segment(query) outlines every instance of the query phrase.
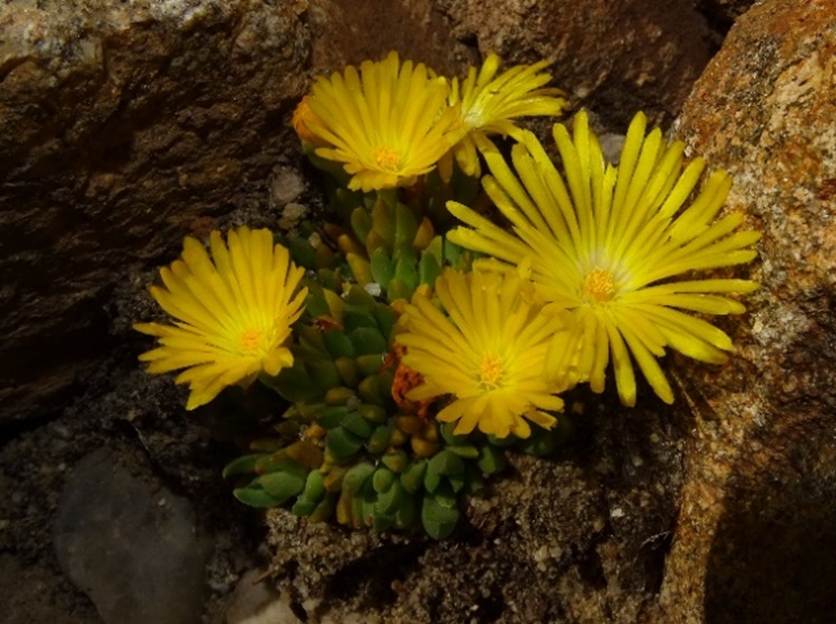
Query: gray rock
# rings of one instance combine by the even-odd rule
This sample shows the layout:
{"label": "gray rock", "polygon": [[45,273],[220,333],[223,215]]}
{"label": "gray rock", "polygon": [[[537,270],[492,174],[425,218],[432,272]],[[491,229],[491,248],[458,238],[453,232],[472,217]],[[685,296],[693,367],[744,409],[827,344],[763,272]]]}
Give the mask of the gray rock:
{"label": "gray rock", "polygon": [[177,496],[151,479],[134,476],[115,462],[110,450],[100,449],[88,455],[77,464],[66,484],[54,528],[54,545],[59,562],[70,579],[89,596],[107,624],[189,624],[200,621],[203,609],[206,548],[196,531],[194,510],[187,500]]}

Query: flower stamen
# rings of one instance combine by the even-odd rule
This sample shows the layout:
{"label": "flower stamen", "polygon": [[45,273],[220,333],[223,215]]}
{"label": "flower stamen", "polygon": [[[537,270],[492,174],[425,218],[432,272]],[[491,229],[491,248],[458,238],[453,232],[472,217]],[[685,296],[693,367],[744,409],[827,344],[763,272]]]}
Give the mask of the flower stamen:
{"label": "flower stamen", "polygon": [[500,386],[504,372],[504,368],[502,362],[499,357],[494,354],[490,353],[484,356],[480,364],[479,377],[480,383],[484,389],[495,389]]}
{"label": "flower stamen", "polygon": [[374,155],[375,163],[382,169],[386,171],[395,172],[399,170],[401,158],[398,152],[388,147],[383,146],[376,149]]}
{"label": "flower stamen", "polygon": [[595,303],[603,303],[612,300],[616,292],[614,275],[609,271],[604,269],[596,268],[588,273],[584,279],[582,287],[582,292],[584,297],[588,302]]}
{"label": "flower stamen", "polygon": [[263,340],[263,332],[260,330],[255,328],[251,328],[244,331],[241,335],[240,340],[240,344],[243,351],[252,353],[260,350]]}

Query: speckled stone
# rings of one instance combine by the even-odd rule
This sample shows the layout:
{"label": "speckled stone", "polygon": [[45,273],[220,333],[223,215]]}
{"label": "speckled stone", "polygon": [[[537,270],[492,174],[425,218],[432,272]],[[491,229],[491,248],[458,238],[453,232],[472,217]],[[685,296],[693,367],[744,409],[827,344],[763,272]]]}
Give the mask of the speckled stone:
{"label": "speckled stone", "polygon": [[832,307],[836,278],[836,228],[832,222],[836,184],[836,96],[834,66],[836,55],[836,1],[773,0],[759,3],[737,21],[723,47],[694,88],[675,127],[675,134],[685,139],[692,153],[703,154],[711,165],[727,169],[735,180],[727,209],[746,211],[752,225],[764,232],[753,274],[763,287],[749,299],[749,316],[725,323],[739,349],[735,358],[718,373],[685,363],[679,371],[695,417],[679,518],[663,587],[663,602],[675,622],[827,622],[836,613],[834,548],[836,544],[836,329]]}

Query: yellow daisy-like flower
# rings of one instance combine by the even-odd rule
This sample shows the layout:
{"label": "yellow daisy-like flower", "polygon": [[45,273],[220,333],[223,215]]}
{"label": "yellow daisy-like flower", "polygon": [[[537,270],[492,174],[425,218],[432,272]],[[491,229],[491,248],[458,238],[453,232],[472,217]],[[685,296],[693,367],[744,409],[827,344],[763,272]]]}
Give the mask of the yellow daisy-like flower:
{"label": "yellow daisy-like flower", "polygon": [[397,53],[392,52],[381,62],[364,61],[358,70],[350,65],[342,72],[318,78],[307,101],[313,114],[304,120],[307,130],[328,145],[316,149],[316,154],[324,158],[343,163],[345,171],[353,176],[348,184],[351,189],[367,191],[411,184],[417,176],[429,172],[465,131],[459,120],[457,107],[447,106],[449,86],[444,78],[436,77],[422,64],[413,65],[408,59],[401,65]]}
{"label": "yellow daisy-like flower", "polygon": [[728,175],[720,170],[713,172],[693,199],[688,201],[706,165],[699,157],[683,168],[684,143],[665,144],[658,128],[646,135],[646,117],[639,112],[630,125],[617,168],[605,163],[597,138],[589,131],[587,116],[582,111],[574,119],[573,136],[560,124],[554,126],[554,135],[565,172],[565,182],[534,135],[525,133],[511,151],[515,175],[495,148],[485,156],[492,174],[482,179],[485,190],[513,226],[513,235],[460,204],[448,202],[451,212],[474,229],[460,227],[448,234],[451,242],[489,254],[508,264],[528,266],[542,296],[557,306],[572,310],[582,330],[573,338],[563,333],[546,361],[554,379],[589,381],[593,391],[603,392],[607,364],[612,360],[619,397],[625,405],[635,405],[634,359],[657,395],[667,403],[673,402],[673,392],[656,360],[668,346],[690,357],[710,363],[722,363],[733,348],[730,338],[721,330],[686,311],[717,315],[743,313],[744,305],[726,295],[753,291],[757,286],[753,281],[738,279],[670,279],[696,270],[723,267],[749,262],[757,255],[753,247],[760,235],[754,231],[736,231],[746,217],[738,212],[716,219],[732,184]]}
{"label": "yellow daisy-like flower", "polygon": [[496,76],[502,61],[496,54],[490,54],[477,73],[476,67],[469,67],[467,77],[460,86],[457,78],[453,79],[451,92],[448,100],[451,105],[459,105],[462,122],[469,131],[445,158],[439,169],[449,179],[453,155],[464,173],[474,177],[481,174],[477,148],[483,138],[491,134],[513,135],[520,130],[512,121],[518,117],[533,116],[559,116],[567,103],[560,88],[543,88],[551,79],[551,74],[541,71],[550,64],[544,61],[528,65],[516,65]]}
{"label": "yellow daisy-like flower", "polygon": [[309,102],[310,96],[305,95],[299,102],[292,115],[291,124],[299,138],[304,142],[315,144],[322,144],[318,137],[309,129],[308,124],[317,121],[313,112],[310,107]]}
{"label": "yellow daisy-like flower", "polygon": [[446,316],[423,294],[415,294],[406,309],[404,320],[405,332],[398,334],[397,341],[408,348],[402,362],[423,376],[424,382],[406,394],[410,400],[421,401],[448,394],[453,396],[453,401],[438,413],[438,419],[444,422],[458,421],[454,433],[467,434],[476,427],[488,434],[505,438],[510,432],[522,438],[530,436],[529,420],[548,429],[556,422],[555,418],[541,410],[562,410],[563,403],[544,376],[544,363],[550,340],[563,327],[560,317],[542,313],[540,305],[524,293],[525,283],[515,275],[479,271],[465,274],[448,268],[436,281],[435,290]]}
{"label": "yellow daisy-like flower", "polygon": [[297,290],[305,270],[291,263],[287,249],[280,245],[273,245],[273,235],[266,229],[254,230],[242,227],[228,233],[226,244],[219,231],[213,231],[210,237],[211,258],[202,244],[192,237],[185,238],[181,258],[159,272],[164,286],[150,286],[150,293],[163,309],[175,319],[173,325],[154,323],[134,324],[136,330],[158,338],[160,346],[139,356],[140,360],[148,363],[148,372],[157,374],[186,368],[176,379],[176,383],[188,383],[191,390],[186,409],[191,410],[212,400],[223,388],[237,383],[250,381],[261,371],[274,376],[283,368],[293,365],[293,356],[285,345],[292,325],[302,313],[307,289]]}

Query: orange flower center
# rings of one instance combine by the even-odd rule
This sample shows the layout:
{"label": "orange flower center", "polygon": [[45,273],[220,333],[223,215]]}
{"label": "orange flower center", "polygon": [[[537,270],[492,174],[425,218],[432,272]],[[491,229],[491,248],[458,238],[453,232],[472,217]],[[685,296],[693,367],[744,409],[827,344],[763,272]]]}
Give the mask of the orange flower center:
{"label": "orange flower center", "polygon": [[502,362],[499,357],[494,354],[486,354],[481,361],[479,373],[481,385],[487,389],[494,389],[500,386],[504,371]]}
{"label": "orange flower center", "polygon": [[400,166],[400,155],[396,151],[386,147],[378,147],[374,153],[374,160],[379,167],[385,171],[394,172],[398,170]]}
{"label": "orange flower center", "polygon": [[601,303],[609,301],[613,298],[616,292],[614,276],[609,271],[602,269],[594,269],[587,274],[584,280],[582,289],[584,297],[590,302]]}
{"label": "orange flower center", "polygon": [[264,336],[264,332],[258,329],[251,328],[244,331],[240,337],[240,344],[243,351],[250,352],[259,351],[262,346]]}

